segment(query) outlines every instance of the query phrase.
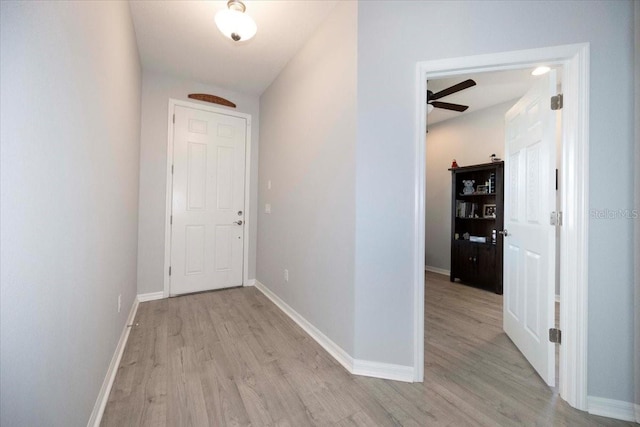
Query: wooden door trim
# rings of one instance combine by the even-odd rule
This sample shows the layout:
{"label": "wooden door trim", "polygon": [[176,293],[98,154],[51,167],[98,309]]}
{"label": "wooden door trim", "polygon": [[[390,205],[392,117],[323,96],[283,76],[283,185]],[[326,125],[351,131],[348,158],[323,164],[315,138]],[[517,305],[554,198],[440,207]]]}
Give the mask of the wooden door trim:
{"label": "wooden door trim", "polygon": [[420,62],[416,64],[415,148],[414,227],[414,370],[416,381],[424,381],[424,290],[426,154],[425,140],[427,79],[440,78],[472,73],[528,68],[543,63],[563,66],[563,91],[566,98],[574,101],[564,103],[562,126],[562,169],[569,172],[562,174],[562,185],[564,189],[560,208],[564,215],[564,225],[561,229],[562,246],[560,255],[561,269],[561,326],[563,330],[563,341],[560,353],[560,396],[576,409],[587,410],[588,252],[589,220],[589,62],[589,43],[583,43],[542,48]]}
{"label": "wooden door trim", "polygon": [[242,282],[243,286],[250,286],[248,270],[249,266],[249,228],[252,223],[252,213],[250,202],[251,154],[251,115],[217,107],[186,101],[169,98],[167,124],[168,122],[166,169],[165,227],[163,286],[163,298],[170,297],[170,280],[169,269],[171,261],[171,225],[170,220],[172,208],[172,174],[174,130],[173,115],[176,107],[179,106],[245,119],[246,123],[245,150],[245,172],[244,195],[244,235],[243,258],[243,277]]}

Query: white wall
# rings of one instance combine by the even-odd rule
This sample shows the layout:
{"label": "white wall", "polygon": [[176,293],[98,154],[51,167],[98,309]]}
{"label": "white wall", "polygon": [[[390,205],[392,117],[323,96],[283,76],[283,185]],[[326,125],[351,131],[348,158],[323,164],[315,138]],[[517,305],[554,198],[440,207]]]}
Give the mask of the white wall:
{"label": "white wall", "polygon": [[[87,423],[136,294],[136,273],[141,72],[133,27],[127,2],[1,2],[1,181],[0,424],[4,426],[81,426]],[[122,294],[122,311],[117,311],[117,297]]]}
{"label": "white wall", "polygon": [[[259,221],[258,228],[257,279],[347,352],[353,354],[353,316],[355,185],[356,59],[357,3],[342,1],[261,97]],[[289,283],[284,283],[283,269],[289,269]],[[264,207],[268,202],[272,207],[272,214],[264,214]],[[273,184],[271,189],[266,188],[269,180]]]}
{"label": "white wall", "polygon": [[[415,183],[414,161],[416,92],[415,80],[416,62],[421,61],[584,42],[590,42],[590,208],[595,209],[631,209],[633,205],[633,91],[619,89],[633,87],[633,3],[601,1],[507,1],[475,2],[441,1],[415,2],[382,1],[360,3],[358,10],[358,101],[356,217],[356,353],[359,358],[409,365],[413,362],[413,298]],[[589,256],[589,280],[588,395],[631,402],[633,398],[633,221],[625,218],[590,221]],[[616,94],[616,108],[611,108],[611,94]]]}
{"label": "white wall", "polygon": [[515,104],[517,99],[498,105],[456,118],[430,125],[426,140],[426,216],[425,233],[426,237],[425,266],[450,271],[451,221],[451,173],[449,169],[454,158],[460,167],[489,162],[491,153],[503,159],[504,147],[504,115]]}
{"label": "white wall", "polygon": [[[252,115],[250,204],[255,208],[257,203],[259,104],[257,96],[238,93],[223,88],[180,79],[148,71],[143,72],[141,140],[140,159],[140,196],[138,266],[138,294],[162,292],[165,272],[164,267],[167,155],[168,109],[169,98],[204,104]],[[249,251],[249,275],[248,279],[255,279],[256,228],[257,222],[254,209],[247,226]],[[235,109],[188,99],[189,93],[206,93],[224,97],[237,105]]]}

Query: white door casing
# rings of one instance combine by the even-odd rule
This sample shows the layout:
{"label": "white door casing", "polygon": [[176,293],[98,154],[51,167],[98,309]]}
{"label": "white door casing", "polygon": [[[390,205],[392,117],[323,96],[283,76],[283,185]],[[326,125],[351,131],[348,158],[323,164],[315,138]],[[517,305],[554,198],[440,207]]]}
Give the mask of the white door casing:
{"label": "white door casing", "polygon": [[556,76],[554,70],[538,78],[533,87],[505,115],[505,196],[504,275],[503,326],[506,333],[548,385],[555,386],[555,345],[549,342],[548,330],[555,327],[555,226],[550,224],[550,214],[556,211],[555,177],[556,151],[555,131],[556,127],[556,112],[551,110],[550,101],[556,90]]}
{"label": "white door casing", "polygon": [[589,141],[590,47],[588,43],[582,43],[462,57],[423,61],[416,63],[415,136],[414,145],[416,178],[414,188],[415,203],[414,226],[414,370],[416,381],[423,381],[424,369],[424,318],[425,188],[426,169],[424,131],[426,127],[426,102],[427,80],[479,72],[528,68],[532,69],[541,64],[562,66],[564,103],[562,117],[562,168],[564,172],[561,177],[563,222],[561,229],[560,322],[563,331],[562,344],[560,348],[559,387],[560,395],[570,406],[587,411],[588,286],[589,218]]}
{"label": "white door casing", "polygon": [[173,171],[171,213],[170,294],[174,295],[243,285],[245,201],[245,162],[247,131],[247,123],[245,118],[177,105],[174,109],[173,144]]}

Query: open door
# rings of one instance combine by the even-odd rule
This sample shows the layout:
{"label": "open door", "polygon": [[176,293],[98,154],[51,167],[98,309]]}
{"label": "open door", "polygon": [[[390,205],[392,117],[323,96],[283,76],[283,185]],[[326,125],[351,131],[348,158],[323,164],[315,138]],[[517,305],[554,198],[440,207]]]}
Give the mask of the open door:
{"label": "open door", "polygon": [[555,327],[555,226],[551,224],[550,217],[556,210],[555,179],[556,152],[555,143],[556,112],[551,109],[551,97],[556,93],[556,75],[554,70],[536,80],[534,87],[507,112],[505,119],[505,194],[504,229],[502,233],[504,241],[504,273],[503,328],[506,333],[548,385],[555,386],[555,347],[549,340],[548,330]]}

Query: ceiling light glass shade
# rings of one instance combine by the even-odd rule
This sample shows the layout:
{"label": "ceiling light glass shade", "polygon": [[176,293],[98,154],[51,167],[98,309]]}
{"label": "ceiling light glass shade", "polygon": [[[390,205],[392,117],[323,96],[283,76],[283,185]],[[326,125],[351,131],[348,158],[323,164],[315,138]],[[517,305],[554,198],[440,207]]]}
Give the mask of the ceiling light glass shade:
{"label": "ceiling light glass shade", "polygon": [[215,21],[218,28],[225,36],[235,41],[245,41],[250,39],[257,33],[257,26],[253,19],[242,11],[231,9],[226,9],[218,12],[215,16]]}
{"label": "ceiling light glass shade", "polygon": [[545,74],[550,71],[550,67],[546,66],[540,66],[533,70],[531,74],[534,76],[537,76]]}
{"label": "ceiling light glass shade", "polygon": [[430,104],[427,104],[427,114],[429,114],[434,110],[434,106]]}

